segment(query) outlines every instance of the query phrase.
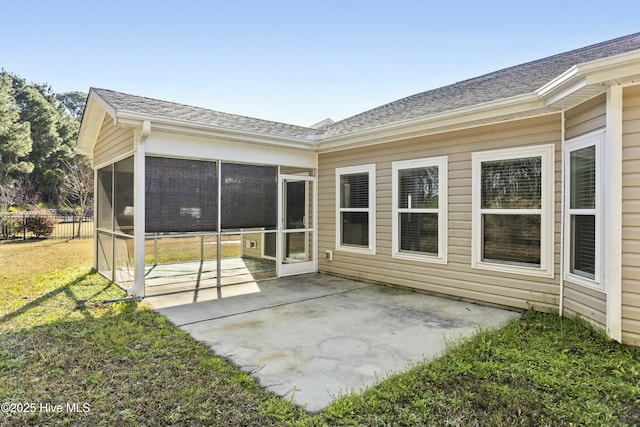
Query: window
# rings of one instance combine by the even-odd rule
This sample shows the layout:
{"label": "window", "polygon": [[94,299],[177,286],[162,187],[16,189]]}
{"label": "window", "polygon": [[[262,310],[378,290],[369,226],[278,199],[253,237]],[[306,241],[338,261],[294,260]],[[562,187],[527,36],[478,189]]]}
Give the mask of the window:
{"label": "window", "polygon": [[392,163],[393,213],[393,258],[446,263],[447,217],[447,157],[411,160]]}
{"label": "window", "polygon": [[336,169],[336,249],[371,254],[375,254],[375,165],[358,166]]}
{"label": "window", "polygon": [[604,131],[579,137],[565,144],[565,228],[566,278],[572,281],[592,286],[599,285],[599,265],[600,247],[599,228],[600,209],[599,204],[600,196],[599,155],[600,147],[604,142]]}
{"label": "window", "polygon": [[472,261],[473,267],[501,271],[549,277],[553,277],[553,223],[554,145],[498,150],[472,154],[473,181],[472,185],[473,199],[473,234]]}

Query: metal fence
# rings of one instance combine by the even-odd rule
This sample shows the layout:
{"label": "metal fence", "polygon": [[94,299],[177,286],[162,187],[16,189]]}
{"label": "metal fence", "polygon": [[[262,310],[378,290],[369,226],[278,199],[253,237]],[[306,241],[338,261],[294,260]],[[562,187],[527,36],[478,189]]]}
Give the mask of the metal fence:
{"label": "metal fence", "polygon": [[[89,213],[82,218],[74,212],[54,211],[40,211],[36,212],[22,212],[4,213],[0,214],[0,240],[20,239],[24,240],[35,237],[58,239],[92,238],[94,233],[93,218],[93,214]],[[53,230],[51,234],[46,236],[38,236],[28,224],[34,218],[38,218],[39,221],[48,223],[53,226]]]}

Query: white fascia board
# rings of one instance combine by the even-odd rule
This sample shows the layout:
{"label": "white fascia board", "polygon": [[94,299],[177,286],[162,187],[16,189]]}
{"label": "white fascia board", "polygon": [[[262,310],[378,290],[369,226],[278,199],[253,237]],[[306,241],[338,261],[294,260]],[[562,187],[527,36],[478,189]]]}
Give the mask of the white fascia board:
{"label": "white fascia board", "polygon": [[107,103],[98,96],[92,91],[90,91],[87,101],[85,110],[79,130],[76,146],[76,151],[81,154],[92,156],[94,147],[96,142],[106,114],[110,115],[115,121],[116,115],[116,111]]}
{"label": "white fascia board", "polygon": [[640,50],[638,50],[600,60],[590,62],[579,65],[580,71],[587,76],[587,82],[590,84],[603,83],[631,76],[636,76],[640,75]]}
{"label": "white fascia board", "polygon": [[585,63],[574,66],[562,74],[541,87],[534,93],[538,96],[545,99],[545,105],[552,105],[569,95],[578,91],[588,86],[597,85],[601,85],[603,91],[611,82],[632,76],[640,76],[640,50],[627,53]]}
{"label": "white fascia board", "polygon": [[226,127],[222,126],[191,122],[183,120],[166,118],[165,117],[159,118],[155,116],[125,111],[118,111],[118,124],[132,126],[140,126],[143,121],[151,121],[152,130],[206,137],[211,137],[235,141],[289,148],[308,150],[316,150],[318,144],[315,138],[310,139],[268,134]]}
{"label": "white fascia board", "polygon": [[526,94],[510,98],[485,103],[449,111],[443,113],[415,119],[398,122],[334,137],[330,137],[322,140],[319,146],[319,152],[326,152],[364,145],[383,143],[395,140],[431,134],[440,132],[444,128],[451,130],[452,125],[457,129],[466,128],[468,123],[475,123],[481,121],[494,122],[503,121],[523,113],[533,113],[530,115],[547,114],[554,111],[545,108],[544,103],[534,94]]}

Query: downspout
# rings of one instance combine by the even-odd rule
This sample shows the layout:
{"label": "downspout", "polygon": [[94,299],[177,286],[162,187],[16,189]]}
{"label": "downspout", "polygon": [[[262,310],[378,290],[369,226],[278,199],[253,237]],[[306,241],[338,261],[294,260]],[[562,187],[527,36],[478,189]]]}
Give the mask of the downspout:
{"label": "downspout", "polygon": [[145,297],[145,262],[144,258],[145,252],[145,144],[151,132],[151,122],[148,120],[143,120],[141,130],[136,129],[134,136],[134,211],[134,285],[128,289],[128,294],[140,297]]}
{"label": "downspout", "polygon": [[561,216],[560,243],[560,250],[559,287],[560,285],[559,294],[559,316],[564,318],[564,291],[565,247],[565,208],[566,210],[565,201],[565,178],[566,168],[564,156],[564,152],[566,133],[566,124],[565,111],[561,110],[561,149],[560,153],[561,159]]}

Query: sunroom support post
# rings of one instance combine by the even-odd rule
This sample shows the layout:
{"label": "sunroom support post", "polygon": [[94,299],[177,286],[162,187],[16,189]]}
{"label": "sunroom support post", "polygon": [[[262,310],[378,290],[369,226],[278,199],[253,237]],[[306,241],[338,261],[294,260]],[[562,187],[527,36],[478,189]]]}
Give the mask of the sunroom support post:
{"label": "sunroom support post", "polygon": [[604,279],[607,292],[606,311],[606,331],[608,336],[621,343],[622,335],[622,132],[623,120],[622,113],[623,107],[622,86],[612,86],[607,90],[606,133],[606,140],[604,154],[604,196],[604,249]]}
{"label": "sunroom support post", "polygon": [[129,294],[141,297],[145,297],[145,189],[145,143],[151,131],[151,122],[145,119],[140,130],[136,129],[134,136],[135,149],[134,156],[134,264],[134,284],[128,291]]}

